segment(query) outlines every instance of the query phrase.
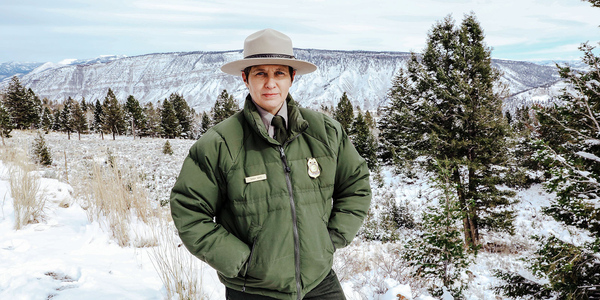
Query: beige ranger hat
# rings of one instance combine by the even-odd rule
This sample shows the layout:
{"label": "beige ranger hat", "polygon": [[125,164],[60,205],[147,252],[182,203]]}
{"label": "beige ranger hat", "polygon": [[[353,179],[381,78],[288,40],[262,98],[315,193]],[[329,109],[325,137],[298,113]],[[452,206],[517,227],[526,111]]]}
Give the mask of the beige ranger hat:
{"label": "beige ranger hat", "polygon": [[296,75],[301,75],[313,72],[318,68],[315,65],[306,61],[298,60],[294,57],[292,43],[291,39],[286,35],[278,31],[271,29],[265,29],[249,35],[244,42],[243,59],[227,63],[220,68],[224,72],[233,75],[240,76],[244,69],[250,66],[263,65],[283,65],[290,66],[296,70]]}

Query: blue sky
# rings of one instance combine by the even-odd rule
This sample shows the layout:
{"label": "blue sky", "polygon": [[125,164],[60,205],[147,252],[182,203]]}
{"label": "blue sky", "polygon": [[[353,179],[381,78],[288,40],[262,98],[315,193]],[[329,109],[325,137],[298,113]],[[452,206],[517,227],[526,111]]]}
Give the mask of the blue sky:
{"label": "blue sky", "polygon": [[435,22],[451,14],[458,24],[465,14],[474,11],[484,30],[487,45],[492,47],[493,58],[517,60],[571,60],[581,57],[577,46],[588,40],[596,45],[600,40],[600,10],[581,0],[377,0],[302,0],[286,1],[210,0],[148,0],[144,1],[112,0],[93,1],[75,0],[5,0],[0,3],[0,61],[58,62],[64,59],[78,59],[93,58],[102,55],[139,55],[151,53],[194,51],[216,51],[242,49],[244,37],[260,29],[274,28],[291,36],[295,47],[338,50],[401,51],[423,51],[427,33]]}

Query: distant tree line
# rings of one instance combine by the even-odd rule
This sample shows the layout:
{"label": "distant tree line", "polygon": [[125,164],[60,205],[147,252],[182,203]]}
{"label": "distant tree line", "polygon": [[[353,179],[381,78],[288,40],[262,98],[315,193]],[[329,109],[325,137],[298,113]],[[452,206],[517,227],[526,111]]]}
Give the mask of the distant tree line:
{"label": "distant tree line", "polygon": [[114,140],[117,135],[130,135],[134,138],[151,137],[196,139],[214,125],[235,113],[239,108],[233,97],[224,90],[218,97],[212,110],[199,115],[189,106],[183,96],[177,93],[173,93],[155,106],[152,102],[141,105],[137,99],[131,95],[123,102],[116,97],[113,91],[109,88],[104,99],[88,102],[84,98],[78,101],[70,97],[60,103],[45,98],[41,100],[32,89],[26,89],[15,75],[11,80],[5,92],[0,95],[0,135],[3,139],[9,137],[12,129],[28,129],[41,130],[46,133],[53,131],[66,133],[69,140],[75,132],[80,140],[82,134],[97,133],[104,139],[104,134],[110,134]]}

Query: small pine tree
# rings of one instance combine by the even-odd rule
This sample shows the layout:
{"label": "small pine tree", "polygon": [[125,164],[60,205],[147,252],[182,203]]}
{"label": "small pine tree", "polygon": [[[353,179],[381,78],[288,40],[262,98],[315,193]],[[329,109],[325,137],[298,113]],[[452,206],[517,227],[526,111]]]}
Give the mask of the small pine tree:
{"label": "small pine tree", "polygon": [[163,146],[162,150],[163,154],[172,155],[173,155],[173,152],[172,147],[169,141],[167,140]]}
{"label": "small pine tree", "polygon": [[347,96],[346,92],[344,92],[333,113],[333,118],[339,122],[344,130],[348,133],[350,132],[351,126],[354,119],[354,110],[352,105]]}
{"label": "small pine tree", "polygon": [[429,289],[433,296],[442,296],[446,291],[450,292],[455,299],[462,298],[462,292],[465,288],[465,284],[462,279],[463,274],[471,261],[465,251],[465,244],[462,238],[461,224],[463,217],[462,207],[454,192],[453,183],[451,179],[453,171],[449,169],[449,162],[441,162],[438,166],[436,185],[441,192],[437,199],[438,203],[427,208],[424,213],[422,227],[424,231],[421,237],[411,240],[407,243],[405,257],[411,266],[415,267],[415,274],[429,281]]}
{"label": "small pine tree", "polygon": [[238,105],[233,96],[228,94],[227,90],[223,90],[219,96],[218,96],[211,113],[213,118],[212,124],[215,125],[226,119],[237,111],[239,110]]}
{"label": "small pine tree", "polygon": [[34,140],[33,145],[32,145],[34,161],[39,164],[48,166],[52,164],[52,160],[51,155],[45,140],[41,132],[42,131],[38,131],[37,136]]}

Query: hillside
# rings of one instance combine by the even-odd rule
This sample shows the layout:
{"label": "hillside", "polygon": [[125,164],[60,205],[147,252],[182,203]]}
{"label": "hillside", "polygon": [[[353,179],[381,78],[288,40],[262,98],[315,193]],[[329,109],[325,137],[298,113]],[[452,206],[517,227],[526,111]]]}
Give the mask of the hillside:
{"label": "hillside", "polygon": [[[226,52],[189,52],[152,54],[130,57],[113,57],[101,60],[85,60],[68,64],[45,64],[21,77],[22,85],[32,89],[41,98],[62,101],[68,97],[80,100],[84,98],[88,101],[102,100],[106,95],[108,88],[112,88],[118,98],[124,101],[128,95],[133,95],[142,103],[161,101],[173,93],[181,93],[191,106],[198,111],[206,111],[212,107],[218,95],[223,89],[227,89],[240,102],[246,94],[246,89],[241,80],[220,71],[220,66],[227,62],[242,58],[241,51],[228,51]],[[318,108],[322,105],[334,106],[345,91],[353,103],[364,109],[374,110],[384,103],[393,78],[411,54],[404,52],[379,52],[296,49],[296,56],[300,59],[309,61],[319,66],[316,72],[298,77],[291,89],[291,93],[302,105],[313,108]],[[493,60],[493,65],[504,73],[503,80],[507,85],[512,95],[534,88],[551,85],[557,82],[558,76],[555,68],[550,66],[542,66],[528,62],[503,60]],[[5,87],[9,81],[5,80],[0,84],[0,88]]]}

